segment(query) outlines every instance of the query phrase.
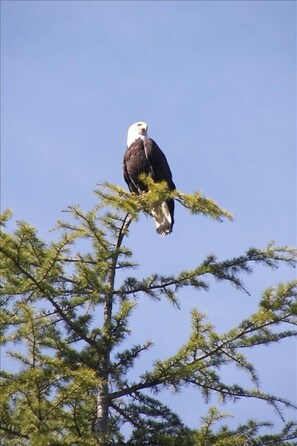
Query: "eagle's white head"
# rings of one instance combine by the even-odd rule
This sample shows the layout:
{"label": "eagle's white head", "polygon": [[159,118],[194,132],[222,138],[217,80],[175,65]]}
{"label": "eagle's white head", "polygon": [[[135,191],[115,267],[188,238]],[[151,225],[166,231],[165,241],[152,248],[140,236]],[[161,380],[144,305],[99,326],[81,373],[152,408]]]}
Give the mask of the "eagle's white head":
{"label": "eagle's white head", "polygon": [[144,122],[140,121],[135,123],[130,126],[128,130],[127,141],[127,147],[129,147],[136,139],[141,138],[147,137],[147,134],[148,124]]}

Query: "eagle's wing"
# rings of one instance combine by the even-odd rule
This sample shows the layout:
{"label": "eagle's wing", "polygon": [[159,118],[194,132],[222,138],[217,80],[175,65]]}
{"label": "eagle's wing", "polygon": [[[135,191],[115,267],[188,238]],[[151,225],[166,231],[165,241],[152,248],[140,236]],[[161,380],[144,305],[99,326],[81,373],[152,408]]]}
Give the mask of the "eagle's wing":
{"label": "eagle's wing", "polygon": [[137,189],[134,184],[131,180],[129,175],[125,158],[124,157],[123,166],[123,173],[124,179],[127,184],[130,191],[130,192],[134,192],[137,193]]}
{"label": "eagle's wing", "polygon": [[175,186],[172,180],[172,174],[169,165],[165,156],[162,151],[153,139],[149,138],[145,138],[143,142],[144,144],[145,155],[149,164],[150,168],[150,173],[154,181],[158,182],[163,180],[167,181],[168,185],[171,190],[175,189]]}
{"label": "eagle's wing", "polygon": [[143,141],[139,138],[132,143],[127,149],[124,155],[123,166],[123,172],[124,178],[129,188],[130,192],[134,192],[139,194],[148,190],[138,177],[143,173],[150,174],[150,167],[148,161],[146,157],[145,152]]}

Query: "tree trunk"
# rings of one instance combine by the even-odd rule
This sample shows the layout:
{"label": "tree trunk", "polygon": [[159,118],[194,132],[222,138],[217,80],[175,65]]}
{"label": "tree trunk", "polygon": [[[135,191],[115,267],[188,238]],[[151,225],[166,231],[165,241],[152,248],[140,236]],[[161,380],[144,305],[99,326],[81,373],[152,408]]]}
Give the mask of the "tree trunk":
{"label": "tree trunk", "polygon": [[97,400],[97,408],[95,428],[100,446],[108,446],[109,442],[108,437],[108,406],[109,408],[108,399],[108,383],[104,383],[104,384],[99,386]]}
{"label": "tree trunk", "polygon": [[98,440],[100,446],[108,446],[110,441],[108,420],[109,408],[109,381],[110,359],[112,345],[110,341],[110,337],[112,325],[113,295],[116,271],[116,267],[119,255],[118,250],[122,243],[126,231],[132,221],[132,217],[128,214],[126,214],[119,232],[116,248],[110,267],[110,271],[108,281],[110,288],[110,293],[106,295],[104,306],[103,340],[104,345],[102,359],[99,372],[100,379],[102,380],[98,387],[97,406],[95,428]]}
{"label": "tree trunk", "polygon": [[[104,314],[103,337],[104,346],[103,351],[102,360],[100,364],[99,376],[101,381],[98,386],[97,405],[95,428],[98,440],[100,446],[108,446],[109,442],[108,412],[109,410],[109,379],[110,357],[110,352],[111,348],[110,337],[112,313],[113,295],[111,294],[106,297],[104,305]],[[110,282],[114,282],[114,279],[115,267],[111,272]]]}

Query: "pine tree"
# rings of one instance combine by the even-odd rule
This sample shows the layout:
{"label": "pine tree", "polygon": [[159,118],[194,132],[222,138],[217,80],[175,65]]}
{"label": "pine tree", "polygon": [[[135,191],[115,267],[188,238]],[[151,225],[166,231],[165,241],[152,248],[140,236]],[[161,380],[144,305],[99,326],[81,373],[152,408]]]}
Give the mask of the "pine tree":
{"label": "pine tree", "polygon": [[[201,446],[272,445],[297,444],[296,422],[289,422],[280,434],[260,435],[260,430],[267,425],[252,420],[232,431],[226,426],[216,430],[215,423],[225,417],[213,406],[195,430],[188,428],[171,408],[162,403],[162,390],[172,387],[178,391],[189,385],[200,390],[207,401],[211,394],[217,394],[223,401],[250,398],[265,400],[281,415],[282,406],[294,406],[290,401],[261,391],[254,366],[248,361],[244,352],[255,346],[272,344],[296,335],[296,282],[282,283],[265,291],[255,313],[224,334],[218,334],[212,325],[197,308],[192,311],[192,329],[188,340],[174,355],[153,364],[150,369],[132,381],[130,377],[139,357],[152,347],[151,341],[142,344],[136,343],[127,348],[120,347],[129,337],[129,319],[141,295],[154,300],[166,299],[178,308],[182,303],[182,288],[191,288],[196,292],[208,289],[210,278],[228,282],[246,292],[241,273],[251,273],[258,263],[274,268],[283,263],[294,266],[294,249],[269,245],[264,249],[251,248],[242,256],[220,261],[212,254],[193,269],[168,276],[155,273],[140,280],[126,273],[136,267],[131,251],[125,244],[132,224],[143,211],[147,213],[160,200],[172,196],[192,213],[205,215],[214,219],[232,218],[230,214],[199,193],[190,195],[168,191],[165,184],[153,184],[147,179],[151,192],[138,196],[131,195],[119,187],[106,183],[96,189],[98,204],[87,213],[78,206],[67,208],[65,221],[57,222],[57,242],[46,243],[39,238],[36,230],[26,222],[18,222],[16,231],[10,232],[5,229],[12,212],[5,211],[1,218],[1,319],[2,350],[14,365],[13,370],[2,370],[1,419],[0,434],[2,446],[115,445]],[[224,383],[220,371],[225,364],[234,364],[249,375],[254,388],[250,389]],[[124,423],[131,426],[131,437],[125,441],[122,431]],[[125,277],[119,286],[116,279],[119,272]]]}

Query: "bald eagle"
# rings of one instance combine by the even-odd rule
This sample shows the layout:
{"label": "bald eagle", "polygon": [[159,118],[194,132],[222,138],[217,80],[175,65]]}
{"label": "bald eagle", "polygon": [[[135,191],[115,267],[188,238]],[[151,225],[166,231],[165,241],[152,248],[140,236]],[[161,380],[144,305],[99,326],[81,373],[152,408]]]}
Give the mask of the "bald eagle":
{"label": "bald eagle", "polygon": [[[124,178],[130,191],[139,195],[148,191],[147,187],[139,178],[140,174],[144,173],[151,177],[156,182],[166,180],[169,190],[175,190],[175,185],[172,179],[172,174],[166,158],[164,154],[158,146],[155,141],[147,136],[148,125],[144,122],[137,122],[129,127],[127,139],[127,149],[124,155],[123,168]],[[171,233],[173,228],[174,220],[174,199],[169,199],[163,202],[152,210],[152,215],[155,221],[157,233],[163,236]]]}

